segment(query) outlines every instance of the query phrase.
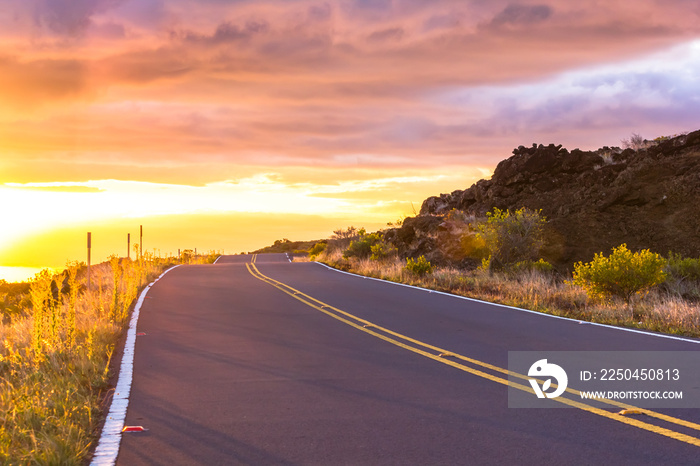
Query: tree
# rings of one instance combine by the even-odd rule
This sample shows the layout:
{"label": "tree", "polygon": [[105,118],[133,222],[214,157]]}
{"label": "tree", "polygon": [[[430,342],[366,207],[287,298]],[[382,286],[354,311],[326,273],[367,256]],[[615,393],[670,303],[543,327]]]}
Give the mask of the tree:
{"label": "tree", "polygon": [[338,249],[345,250],[353,240],[358,238],[366,233],[364,228],[357,229],[355,226],[351,226],[345,229],[336,229],[328,242],[329,251]]}

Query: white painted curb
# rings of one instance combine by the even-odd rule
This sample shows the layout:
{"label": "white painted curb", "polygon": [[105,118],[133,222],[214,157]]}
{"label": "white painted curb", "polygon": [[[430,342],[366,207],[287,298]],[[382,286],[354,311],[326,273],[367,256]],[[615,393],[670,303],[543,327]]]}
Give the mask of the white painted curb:
{"label": "white painted curb", "polygon": [[133,311],[128,330],[117,383],[110,408],[97,446],[90,466],[114,465],[117,459],[129,398],[133,375],[133,365],[137,323],[141,307],[150,288],[167,273],[181,265],[176,265],[163,272],[156,280],[148,285],[141,293]]}
{"label": "white painted curb", "polygon": [[696,344],[700,344],[700,340],[692,339],[657,333],[654,333],[633,329],[586,321],[548,314],[536,311],[485,301],[477,299],[415,286],[361,275],[336,269],[320,262],[313,262],[333,271],[365,279],[369,279],[386,283],[420,290],[431,293],[444,295],[455,298],[519,311],[534,314],[539,316],[565,320],[581,324],[585,324],[623,331],[641,334],[654,337],[663,338],[687,342]]}

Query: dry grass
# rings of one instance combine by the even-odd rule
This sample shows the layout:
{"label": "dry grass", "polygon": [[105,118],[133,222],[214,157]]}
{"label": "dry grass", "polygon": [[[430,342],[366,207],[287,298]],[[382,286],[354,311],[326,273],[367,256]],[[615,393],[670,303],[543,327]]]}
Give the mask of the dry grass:
{"label": "dry grass", "polygon": [[[124,328],[132,302],[138,290],[164,270],[170,263],[151,257],[146,261],[118,261],[92,266],[91,289],[87,290],[85,273],[76,278],[81,289],[71,307],[70,293],[63,293],[56,304],[48,305],[48,297],[40,295],[39,286],[33,284],[34,306],[29,306],[0,327],[0,337],[4,343],[0,351],[0,464],[82,464],[97,435],[102,416],[100,400],[108,388],[109,364],[116,343]],[[119,270],[117,284],[114,279],[115,265]],[[63,277],[53,277],[60,286]]]}
{"label": "dry grass", "polygon": [[421,277],[404,270],[405,262],[395,258],[381,262],[368,260],[344,259],[340,250],[320,254],[318,260],[334,267],[362,275],[413,285],[473,298],[581,320],[690,336],[700,336],[700,304],[657,290],[629,306],[619,300],[603,301],[590,298],[583,289],[566,284],[560,277],[535,271],[523,272],[517,274],[493,273],[480,269],[472,271],[464,271],[451,268],[437,268],[432,274]]}

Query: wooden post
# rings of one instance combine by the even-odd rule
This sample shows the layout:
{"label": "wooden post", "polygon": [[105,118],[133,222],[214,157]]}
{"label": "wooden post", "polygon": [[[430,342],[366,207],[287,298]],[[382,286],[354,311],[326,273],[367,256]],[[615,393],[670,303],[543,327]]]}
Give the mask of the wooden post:
{"label": "wooden post", "polygon": [[130,233],[128,233],[127,236],[127,259],[130,259]]}
{"label": "wooden post", "polygon": [[89,292],[91,285],[91,232],[88,232],[87,235],[87,286]]}
{"label": "wooden post", "polygon": [[143,227],[144,226],[140,225],[140,233],[139,252],[139,259],[142,260],[143,258]]}

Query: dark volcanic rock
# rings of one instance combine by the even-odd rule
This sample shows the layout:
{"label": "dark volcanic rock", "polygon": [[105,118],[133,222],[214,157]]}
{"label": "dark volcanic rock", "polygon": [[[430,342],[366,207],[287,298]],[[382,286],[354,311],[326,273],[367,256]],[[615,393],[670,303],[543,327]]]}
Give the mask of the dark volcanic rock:
{"label": "dark volcanic rock", "polygon": [[455,208],[480,217],[495,207],[514,210],[524,207],[541,210],[548,220],[549,245],[544,252],[547,259],[562,266],[570,267],[576,260],[590,261],[596,252],[609,252],[611,248],[625,242],[632,250],[648,248],[662,254],[672,251],[695,257],[700,256],[700,131],[669,139],[639,151],[605,148],[595,151],[567,150],[554,144],[521,146],[513,151],[513,156],[499,163],[490,180],[481,180],[465,190],[428,198],[422,205],[419,217],[407,219],[399,233],[400,240],[405,239],[403,254],[413,253],[408,245],[422,235],[430,235],[445,214]]}

